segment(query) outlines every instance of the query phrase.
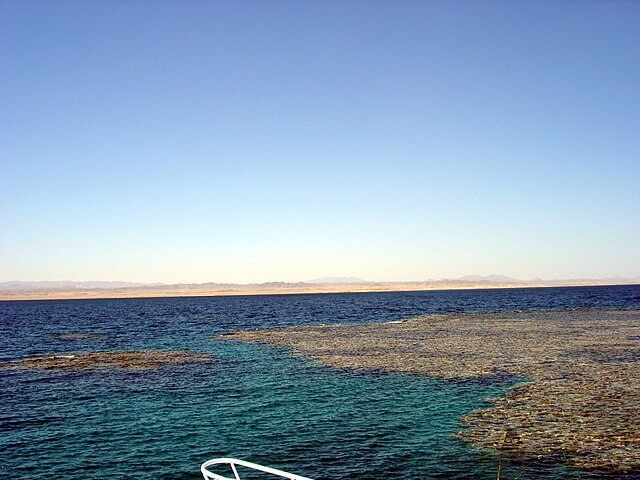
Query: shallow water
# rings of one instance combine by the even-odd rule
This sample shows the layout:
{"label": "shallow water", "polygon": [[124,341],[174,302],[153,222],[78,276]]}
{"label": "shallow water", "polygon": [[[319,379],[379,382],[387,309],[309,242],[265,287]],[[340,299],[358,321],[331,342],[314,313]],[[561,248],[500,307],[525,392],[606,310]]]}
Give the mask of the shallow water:
{"label": "shallow water", "polygon": [[[569,307],[640,307],[640,286],[598,287],[419,292],[156,299],[0,302],[1,359],[14,359],[28,354],[117,348],[185,348],[213,353],[211,362],[167,366],[154,371],[0,371],[0,476],[8,478],[146,478],[197,479],[199,463],[215,456],[234,456],[282,468],[314,478],[410,478],[495,479],[499,457],[492,452],[480,451],[451,436],[461,414],[483,405],[483,398],[500,394],[513,384],[514,379],[468,382],[443,381],[419,375],[373,372],[347,372],[323,367],[275,348],[206,337],[232,329],[317,323],[395,320],[423,313]],[[525,464],[522,479],[588,479],[602,476],[565,468],[561,463]],[[95,338],[69,339],[54,334],[97,332],[105,335]],[[504,479],[516,478],[522,466],[506,462]]]}

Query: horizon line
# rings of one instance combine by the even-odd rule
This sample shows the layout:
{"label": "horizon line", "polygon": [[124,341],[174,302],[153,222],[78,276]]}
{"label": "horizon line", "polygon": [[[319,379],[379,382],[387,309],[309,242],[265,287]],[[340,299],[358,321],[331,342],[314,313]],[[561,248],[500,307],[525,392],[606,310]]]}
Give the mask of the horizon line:
{"label": "horizon line", "polygon": [[240,286],[278,284],[330,284],[334,285],[351,284],[412,284],[433,283],[450,281],[469,282],[556,282],[579,281],[595,281],[616,280],[623,281],[640,280],[640,275],[632,276],[625,276],[617,275],[597,277],[561,277],[551,278],[535,277],[526,279],[499,274],[479,275],[473,274],[461,275],[463,276],[404,280],[371,280],[359,277],[345,276],[334,276],[320,277],[303,280],[276,280],[237,282],[212,280],[206,281],[178,281],[174,282],[158,281],[112,280],[71,280],[67,279],[53,280],[0,280],[0,285],[21,284],[120,284],[134,286],[164,286],[187,285],[233,285]]}

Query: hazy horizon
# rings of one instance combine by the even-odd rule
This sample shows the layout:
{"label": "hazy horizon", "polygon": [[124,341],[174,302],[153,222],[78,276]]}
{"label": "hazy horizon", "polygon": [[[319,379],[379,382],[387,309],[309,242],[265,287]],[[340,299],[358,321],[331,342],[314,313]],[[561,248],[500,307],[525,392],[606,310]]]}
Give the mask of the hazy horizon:
{"label": "hazy horizon", "polygon": [[0,84],[0,281],[118,280],[148,283],[257,283],[340,276],[362,277],[372,281],[415,281],[497,273],[521,279],[636,278],[640,273],[640,2],[340,2],[23,2],[1,1]]}
{"label": "hazy horizon", "polygon": [[11,284],[28,284],[42,285],[47,284],[58,286],[85,284],[99,288],[107,288],[110,284],[117,288],[121,286],[169,286],[179,284],[235,284],[240,285],[278,283],[339,284],[361,283],[365,284],[382,283],[435,283],[444,281],[475,282],[480,282],[484,281],[497,283],[502,282],[550,282],[603,280],[635,281],[640,279],[640,275],[625,277],[620,276],[589,278],[519,278],[497,274],[477,275],[469,274],[458,277],[429,278],[397,280],[375,280],[352,277],[325,277],[285,281],[274,279],[262,282],[245,282],[239,283],[220,281],[190,282],[165,282],[161,281],[149,282],[142,282],[131,280],[71,280],[67,279],[49,280],[0,280],[0,286],[5,287]]}

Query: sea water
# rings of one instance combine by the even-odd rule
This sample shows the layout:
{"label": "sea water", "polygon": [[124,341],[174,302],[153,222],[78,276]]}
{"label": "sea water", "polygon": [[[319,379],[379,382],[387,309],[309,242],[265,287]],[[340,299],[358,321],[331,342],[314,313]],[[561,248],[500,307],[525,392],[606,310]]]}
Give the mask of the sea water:
{"label": "sea water", "polygon": [[[476,448],[451,435],[460,428],[459,416],[487,405],[483,400],[503,393],[518,380],[511,378],[465,381],[442,380],[414,374],[347,371],[325,367],[276,347],[243,343],[218,337],[220,333],[238,329],[338,322],[390,321],[427,313],[553,308],[637,308],[640,304],[640,286],[618,286],[377,293],[140,299],[0,302],[0,361],[28,355],[91,350],[154,348],[187,349],[211,353],[212,361],[172,365],[146,371],[114,370],[88,371],[0,370],[0,478],[197,479],[199,464],[213,457],[231,456],[261,463],[317,479],[495,479],[500,459],[496,452]],[[527,463],[504,459],[502,479],[596,479],[604,475],[568,468],[558,461]],[[76,339],[60,337],[61,333],[97,333],[99,337]]]}

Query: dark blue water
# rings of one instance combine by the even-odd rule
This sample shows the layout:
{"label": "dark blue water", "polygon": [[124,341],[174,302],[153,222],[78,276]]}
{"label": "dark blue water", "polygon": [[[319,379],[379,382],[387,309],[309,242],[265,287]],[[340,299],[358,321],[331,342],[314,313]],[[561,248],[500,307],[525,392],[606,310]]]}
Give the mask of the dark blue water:
{"label": "dark blue water", "polygon": [[[196,479],[200,462],[218,456],[234,456],[278,467],[318,479],[355,478],[496,479],[498,460],[496,453],[474,449],[450,434],[460,427],[456,420],[464,413],[483,405],[483,399],[504,392],[512,383],[442,381],[419,375],[371,372],[354,373],[323,367],[275,348],[207,337],[226,331],[245,328],[339,322],[388,321],[426,313],[553,308],[627,308],[640,306],[640,286],[593,287],[345,294],[57,301],[0,302],[0,360],[41,353],[110,349],[154,348],[191,349],[214,354],[211,362],[173,365],[150,371],[0,371],[0,478],[139,478]],[[559,464],[525,464],[522,479],[591,479],[603,476],[571,469]],[[99,338],[73,339],[53,337],[54,333],[103,333]],[[507,462],[503,479],[517,478],[522,465]]]}

